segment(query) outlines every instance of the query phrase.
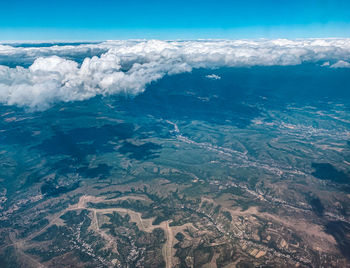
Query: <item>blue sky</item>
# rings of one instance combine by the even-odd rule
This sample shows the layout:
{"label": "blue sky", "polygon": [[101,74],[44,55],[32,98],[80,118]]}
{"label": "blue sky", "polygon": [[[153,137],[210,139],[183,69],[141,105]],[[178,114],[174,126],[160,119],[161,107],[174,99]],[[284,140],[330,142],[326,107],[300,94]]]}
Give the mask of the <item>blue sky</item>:
{"label": "blue sky", "polygon": [[58,1],[40,0],[32,1],[2,0],[0,10],[0,40],[95,40],[137,38],[181,39],[210,38],[279,38],[330,37],[350,37],[350,0],[263,0],[214,1],[202,0],[193,0],[161,1],[155,0],[143,1],[137,0],[133,1],[107,0],[94,1],[90,0],[62,0]]}

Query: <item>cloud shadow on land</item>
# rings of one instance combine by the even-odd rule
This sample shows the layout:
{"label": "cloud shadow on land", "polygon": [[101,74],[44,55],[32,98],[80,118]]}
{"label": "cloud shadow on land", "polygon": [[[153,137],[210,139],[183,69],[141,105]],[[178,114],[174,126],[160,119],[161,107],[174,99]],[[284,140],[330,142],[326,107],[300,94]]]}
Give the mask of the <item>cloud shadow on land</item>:
{"label": "cloud shadow on land", "polygon": [[115,125],[109,125],[107,124],[99,127],[79,128],[74,129],[64,132],[58,129],[59,128],[54,129],[54,136],[44,141],[39,145],[34,148],[41,150],[46,154],[52,156],[59,155],[66,155],[81,161],[85,159],[85,156],[100,153],[114,152],[114,145],[110,144],[109,141],[118,140],[124,140],[133,137],[134,133],[134,125],[127,123],[122,123]]}

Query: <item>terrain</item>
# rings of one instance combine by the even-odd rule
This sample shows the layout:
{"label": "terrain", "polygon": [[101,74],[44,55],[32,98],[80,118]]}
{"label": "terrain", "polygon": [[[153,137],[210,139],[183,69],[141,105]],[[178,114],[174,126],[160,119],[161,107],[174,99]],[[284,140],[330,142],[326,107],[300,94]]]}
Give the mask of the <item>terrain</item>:
{"label": "terrain", "polygon": [[[99,96],[79,102],[58,103],[44,111],[32,111],[9,105],[0,105],[0,267],[274,267],[350,267],[350,69],[326,69],[317,65],[304,65],[295,66],[204,69],[195,69],[190,73],[170,75],[150,84],[144,92],[133,97],[127,95]],[[207,78],[214,72],[220,79]]]}

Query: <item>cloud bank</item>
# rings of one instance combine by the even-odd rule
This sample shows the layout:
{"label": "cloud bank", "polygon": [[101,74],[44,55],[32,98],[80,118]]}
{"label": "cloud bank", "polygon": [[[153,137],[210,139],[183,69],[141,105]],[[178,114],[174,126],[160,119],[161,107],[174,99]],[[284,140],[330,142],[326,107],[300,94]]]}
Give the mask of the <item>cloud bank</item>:
{"label": "cloud bank", "polygon": [[[215,40],[181,41],[136,40],[132,41],[110,41],[97,44],[84,44],[76,46],[26,47],[18,47],[0,44],[0,75],[0,103],[30,108],[36,110],[43,110],[58,102],[65,102],[83,100],[99,95],[117,94],[122,92],[133,95],[143,92],[148,84],[167,75],[185,72],[189,72],[194,68],[245,67],[253,66],[294,65],[305,63],[315,63],[336,62],[329,67],[348,67],[347,63],[350,59],[350,39],[321,39],[287,40]],[[14,63],[20,62],[22,58],[24,62],[21,66],[13,67]]]}

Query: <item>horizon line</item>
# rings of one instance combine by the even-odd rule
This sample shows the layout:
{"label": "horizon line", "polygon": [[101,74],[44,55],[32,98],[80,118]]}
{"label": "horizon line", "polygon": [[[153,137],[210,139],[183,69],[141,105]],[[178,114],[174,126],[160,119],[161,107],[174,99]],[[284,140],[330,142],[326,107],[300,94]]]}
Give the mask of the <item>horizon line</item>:
{"label": "horizon line", "polygon": [[0,40],[0,45],[12,44],[21,43],[32,44],[51,43],[84,44],[84,43],[89,44],[106,42],[121,41],[151,41],[153,40],[169,42],[174,41],[236,41],[240,40],[255,41],[264,40],[268,41],[279,40],[290,40],[294,41],[301,40],[332,40],[340,39],[344,40],[349,39],[350,41],[350,37],[336,36],[329,37],[300,37],[290,38],[284,37],[268,38],[264,37],[254,38],[176,38],[172,39],[166,38],[131,38],[109,39],[49,39],[40,39],[6,40]]}

